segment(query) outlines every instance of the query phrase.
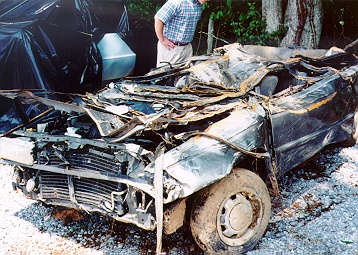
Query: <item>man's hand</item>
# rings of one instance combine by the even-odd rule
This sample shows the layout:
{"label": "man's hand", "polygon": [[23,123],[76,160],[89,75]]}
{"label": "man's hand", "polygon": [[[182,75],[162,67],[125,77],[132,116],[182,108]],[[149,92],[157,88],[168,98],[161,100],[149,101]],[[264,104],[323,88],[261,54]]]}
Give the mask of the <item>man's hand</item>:
{"label": "man's hand", "polygon": [[166,38],[163,39],[165,40],[160,41],[161,44],[165,46],[168,50],[175,48],[175,44]]}

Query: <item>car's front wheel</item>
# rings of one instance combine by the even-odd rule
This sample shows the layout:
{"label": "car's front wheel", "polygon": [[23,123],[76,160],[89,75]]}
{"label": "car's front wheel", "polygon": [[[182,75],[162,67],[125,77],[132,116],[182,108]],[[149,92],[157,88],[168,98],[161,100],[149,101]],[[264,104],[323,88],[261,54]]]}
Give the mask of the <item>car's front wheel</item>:
{"label": "car's front wheel", "polygon": [[194,201],[190,223],[193,236],[200,248],[209,253],[243,253],[250,250],[255,246],[266,230],[270,216],[271,205],[270,198],[267,187],[258,175],[248,170],[240,168],[235,168],[232,173],[223,179],[200,192]]}

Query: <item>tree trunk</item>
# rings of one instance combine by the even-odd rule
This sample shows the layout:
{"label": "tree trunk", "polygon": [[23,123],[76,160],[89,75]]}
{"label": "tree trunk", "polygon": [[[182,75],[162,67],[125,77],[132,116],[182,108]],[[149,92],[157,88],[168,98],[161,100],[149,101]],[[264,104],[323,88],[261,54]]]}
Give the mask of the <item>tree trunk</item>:
{"label": "tree trunk", "polygon": [[288,4],[285,13],[285,17],[284,24],[288,29],[286,35],[281,42],[281,46],[287,46],[292,45],[305,47],[309,49],[316,48],[318,47],[319,41],[321,35],[322,25],[322,4],[321,0],[288,0]]}
{"label": "tree trunk", "polygon": [[262,14],[263,18],[266,22],[266,32],[271,33],[279,30],[281,25],[282,25],[282,0],[263,0],[262,3]]}
{"label": "tree trunk", "polygon": [[318,47],[320,41],[322,29],[323,13],[322,0],[306,0],[308,3],[308,15],[305,26],[303,34],[301,41],[301,44],[308,48],[313,48],[314,49]]}

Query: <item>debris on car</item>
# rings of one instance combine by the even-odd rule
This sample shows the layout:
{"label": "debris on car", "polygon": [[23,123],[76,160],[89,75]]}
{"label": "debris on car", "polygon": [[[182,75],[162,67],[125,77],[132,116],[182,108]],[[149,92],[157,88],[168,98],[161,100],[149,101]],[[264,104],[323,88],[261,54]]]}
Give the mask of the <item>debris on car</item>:
{"label": "debris on car", "polygon": [[16,165],[13,185],[32,198],[51,204],[92,212],[100,212],[120,221],[134,224],[146,230],[157,229],[158,247],[159,251],[162,230],[168,234],[175,232],[183,223],[186,211],[191,211],[190,224],[194,239],[204,251],[215,253],[222,252],[245,252],[253,248],[264,233],[269,221],[271,204],[267,185],[271,185],[274,193],[278,194],[277,178],[322,150],[326,145],[351,139],[356,127],[354,119],[357,103],[357,85],[358,63],[356,56],[334,48],[330,50],[306,50],[232,44],[217,49],[212,55],[194,57],[186,63],[162,67],[140,77],[127,77],[112,83],[98,93],[84,95],[68,94],[68,102],[49,99],[44,91],[1,91],[0,95],[21,102],[16,104],[20,113],[22,105],[31,104],[34,108],[46,107],[45,112],[31,119],[24,118],[23,124],[3,134],[0,140],[0,157],[3,163]]}

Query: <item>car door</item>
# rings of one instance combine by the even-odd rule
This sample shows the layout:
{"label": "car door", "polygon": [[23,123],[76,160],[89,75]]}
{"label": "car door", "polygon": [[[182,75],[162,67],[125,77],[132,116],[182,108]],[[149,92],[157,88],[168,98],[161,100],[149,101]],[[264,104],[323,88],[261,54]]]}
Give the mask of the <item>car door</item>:
{"label": "car door", "polygon": [[269,103],[269,107],[271,116],[272,134],[272,143],[277,169],[278,175],[282,174],[296,166],[311,157],[319,151],[325,146],[329,144],[346,140],[350,135],[351,131],[350,127],[356,105],[355,95],[350,84],[347,80],[342,78],[339,74],[336,73],[321,80],[306,88],[299,87],[297,90],[288,89],[287,93],[282,92],[274,97]]}

